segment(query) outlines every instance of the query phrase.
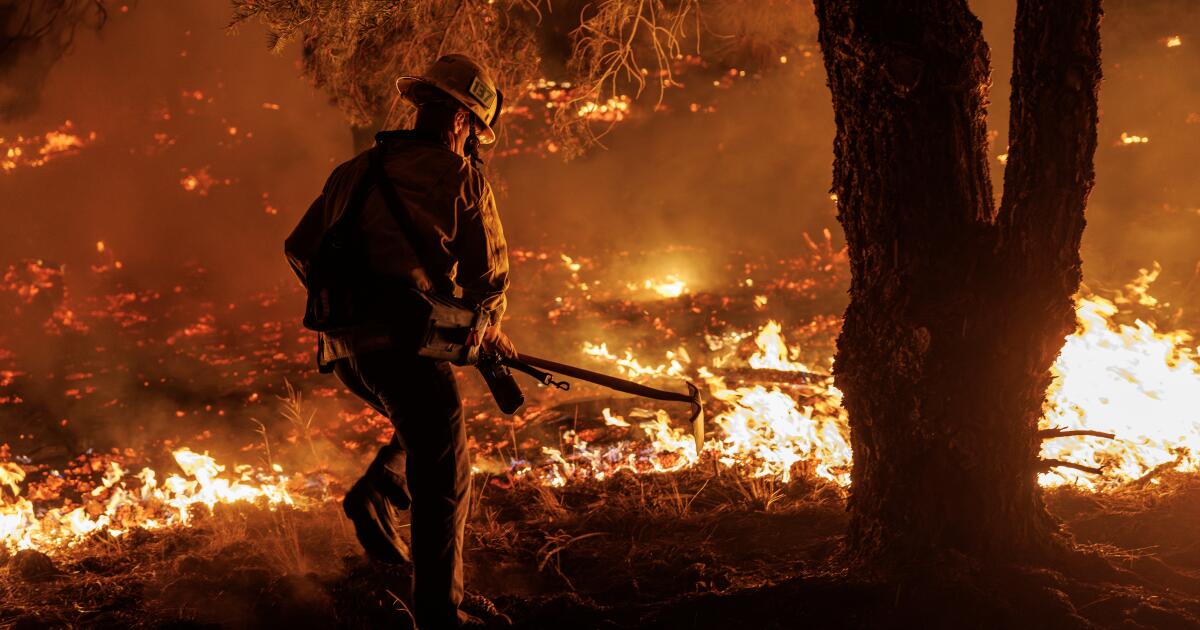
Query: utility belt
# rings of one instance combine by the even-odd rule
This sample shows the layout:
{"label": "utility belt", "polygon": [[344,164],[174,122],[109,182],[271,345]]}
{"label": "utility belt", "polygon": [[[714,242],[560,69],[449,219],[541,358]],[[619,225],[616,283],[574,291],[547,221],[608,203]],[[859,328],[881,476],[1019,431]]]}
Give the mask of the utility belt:
{"label": "utility belt", "polygon": [[411,289],[402,292],[401,304],[390,305],[391,316],[384,320],[319,330],[317,361],[321,372],[330,372],[335,360],[378,350],[390,349],[436,360],[444,360],[460,366],[475,364],[478,359],[484,330],[489,323],[481,308],[469,306],[461,299]]}

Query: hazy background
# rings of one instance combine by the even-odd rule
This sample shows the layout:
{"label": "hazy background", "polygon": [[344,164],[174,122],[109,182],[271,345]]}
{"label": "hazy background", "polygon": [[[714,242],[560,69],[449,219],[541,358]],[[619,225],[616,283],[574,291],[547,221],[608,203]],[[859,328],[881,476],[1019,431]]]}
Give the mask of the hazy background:
{"label": "hazy background", "polygon": [[[32,256],[79,267],[97,263],[97,240],[149,285],[169,283],[184,263],[207,268],[215,298],[285,282],[289,273],[280,253],[282,240],[319,190],[329,169],[352,154],[349,129],[325,97],[299,77],[295,45],[280,56],[269,55],[257,28],[227,36],[228,3],[211,0],[144,0],[114,14],[101,32],[80,31],[73,51],[50,70],[37,108],[27,117],[0,125],[0,137],[42,134],[70,120],[79,133],[95,132],[98,138],[74,156],[0,175],[0,264]],[[801,42],[796,56],[754,78],[739,79],[731,89],[704,89],[698,76],[686,89],[716,111],[639,114],[604,139],[607,146],[566,164],[556,157],[523,156],[495,160],[491,167],[502,188],[501,211],[513,247],[565,246],[574,251],[652,249],[675,243],[785,255],[800,246],[802,233],[831,228],[840,241],[829,194],[833,120],[819,55],[811,42]],[[1200,3],[1193,0],[1108,0],[1103,34],[1105,83],[1102,88],[1097,177],[1084,243],[1088,276],[1121,279],[1158,259],[1166,268],[1162,284],[1183,287],[1195,276],[1200,225],[1200,183],[1195,176],[1200,143]],[[992,112],[994,158],[1005,152],[1013,0],[977,0],[970,4],[983,20],[995,67]],[[204,174],[214,181],[205,195],[184,189],[181,179]],[[1148,144],[1122,145],[1121,132],[1150,137]],[[995,186],[1000,193],[1002,164],[993,158]],[[1171,36],[1180,36],[1182,46],[1166,46]]]}

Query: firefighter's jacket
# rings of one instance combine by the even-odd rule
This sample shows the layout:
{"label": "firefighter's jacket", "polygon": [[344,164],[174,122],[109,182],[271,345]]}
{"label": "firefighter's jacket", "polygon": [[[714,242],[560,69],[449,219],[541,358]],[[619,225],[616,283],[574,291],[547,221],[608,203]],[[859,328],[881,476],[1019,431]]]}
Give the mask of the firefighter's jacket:
{"label": "firefighter's jacket", "polygon": [[[457,286],[468,303],[481,306],[492,323],[498,325],[505,310],[509,271],[507,247],[491,187],[483,175],[465,159],[437,140],[411,131],[388,131],[375,136],[382,148],[384,168],[423,242],[424,267],[377,188],[371,188],[358,217],[368,274],[378,279],[375,293],[382,297],[378,317],[337,333],[321,333],[317,360],[322,366],[352,354],[388,347],[393,333],[387,311],[387,294],[403,292],[413,287],[451,296]],[[345,212],[356,186],[368,174],[368,160],[365,152],[335,168],[322,191],[285,242],[285,254],[303,283],[305,263],[315,254],[327,229]]]}

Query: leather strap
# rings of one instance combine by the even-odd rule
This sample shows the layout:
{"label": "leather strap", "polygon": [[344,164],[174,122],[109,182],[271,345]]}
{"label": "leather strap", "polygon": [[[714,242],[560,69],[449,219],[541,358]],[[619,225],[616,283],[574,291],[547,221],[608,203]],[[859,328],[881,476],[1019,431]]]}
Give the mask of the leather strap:
{"label": "leather strap", "polygon": [[[363,177],[357,182],[349,200],[341,215],[327,228],[321,240],[324,240],[344,227],[353,225],[365,204],[373,182],[371,177]],[[380,150],[377,146],[368,150],[368,160],[378,159],[376,155]]]}
{"label": "leather strap", "polygon": [[430,255],[424,246],[425,242],[419,233],[408,209],[405,205],[388,177],[383,165],[382,145],[376,145],[368,155],[368,176],[378,188],[390,213],[403,232],[420,265],[432,282],[434,278],[429,272],[431,268],[430,261]]}

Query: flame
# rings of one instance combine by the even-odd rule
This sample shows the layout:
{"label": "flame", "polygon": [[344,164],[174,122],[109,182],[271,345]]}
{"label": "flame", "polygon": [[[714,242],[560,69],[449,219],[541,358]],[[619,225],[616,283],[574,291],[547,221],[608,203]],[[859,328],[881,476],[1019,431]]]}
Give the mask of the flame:
{"label": "flame", "polygon": [[691,433],[673,425],[669,415],[666,411],[658,410],[653,420],[643,424],[641,428],[650,436],[655,456],[649,461],[656,472],[669,472],[692,466],[699,461],[695,439]]}
{"label": "flame", "polygon": [[[715,422],[722,437],[714,443],[720,461],[727,466],[749,466],[751,476],[776,478],[786,482],[792,479],[794,465],[811,461],[813,474],[843,487],[848,486],[852,451],[850,447],[848,418],[841,405],[842,393],[834,387],[832,377],[816,385],[809,404],[800,405],[794,396],[775,387],[768,389],[761,385],[731,389],[726,388],[722,379],[707,376],[712,398],[727,403],[729,409],[716,416]],[[746,362],[754,369],[809,372],[808,366],[792,360],[801,350],[787,346],[779,322],[769,320],[754,337],[757,350]]]}
{"label": "flame", "polygon": [[193,171],[186,168],[179,169],[183,174],[178,183],[185,192],[193,192],[203,197],[207,196],[212,188],[216,186],[230,186],[237,182],[232,178],[217,178],[211,174],[209,165],[205,165]]}
{"label": "flame", "polygon": [[9,550],[35,548],[45,551],[75,544],[91,533],[103,531],[118,537],[134,527],[149,529],[189,524],[193,505],[203,504],[210,509],[218,503],[253,502],[263,501],[270,506],[295,504],[287,489],[287,478],[277,465],[271,474],[262,473],[249,466],[235,467],[236,476],[224,475],[226,468],[209,456],[183,448],[172,453],[184,475],[171,474],[159,485],[157,472],[147,467],[132,476],[115,461],[108,464],[100,484],[84,497],[84,504],[69,510],[65,507],[47,510],[41,517],[29,498],[20,495],[20,484],[25,478],[25,470],[13,463],[0,463],[0,486],[7,486],[13,496],[5,495],[0,507],[0,539]]}
{"label": "flame", "polygon": [[[1072,469],[1056,469],[1039,477],[1045,487],[1070,483],[1096,490],[1141,478],[1155,470],[1200,471],[1200,353],[1191,334],[1183,330],[1163,331],[1140,319],[1130,324],[1117,323],[1122,306],[1152,308],[1165,306],[1148,291],[1161,270],[1158,265],[1143,270],[1114,301],[1091,295],[1076,298],[1078,330],[1068,338],[1052,370],[1054,381],[1047,395],[1041,429],[1114,432],[1115,441],[1093,436],[1055,437],[1044,442],[1042,457],[1103,468],[1103,476]],[[786,482],[794,477],[798,468],[843,487],[848,486],[852,458],[847,415],[841,403],[842,395],[831,379],[812,385],[801,401],[793,393],[761,383],[729,388],[713,371],[727,362],[719,356],[708,366],[693,366],[685,350],[669,353],[670,363],[640,360],[628,349],[620,356],[609,351],[607,344],[585,343],[583,350],[586,355],[616,364],[621,373],[634,378],[678,377],[693,371],[702,377],[709,390],[707,398],[723,405],[712,421],[715,431],[703,447],[722,464],[754,477],[769,477]],[[779,323],[771,320],[755,333],[737,333],[709,340],[714,351],[754,334],[756,350],[744,363],[751,368],[782,371],[810,371],[796,359],[801,349],[788,346]],[[668,425],[663,411],[658,425],[643,426],[650,438],[649,450],[661,457],[669,453],[679,457],[667,470],[697,462],[699,457],[684,432]],[[630,424],[605,409],[606,424],[621,427]]]}
{"label": "flame", "polygon": [[851,455],[848,427],[844,410],[840,407],[841,393],[830,385],[820,404],[800,406],[792,396],[775,387],[768,389],[761,385],[732,390],[723,387],[718,381],[714,386],[713,398],[727,403],[731,409],[718,415],[715,421],[722,437],[706,445],[717,452],[718,461],[730,468],[741,468],[754,477],[771,477],[786,482],[792,479],[794,465],[811,461],[813,474],[843,487],[849,486]]}
{"label": "flame", "polygon": [[579,272],[582,267],[582,265],[574,260],[573,258],[565,254],[561,254],[560,257],[567,269],[573,273]]}
{"label": "flame", "polygon": [[628,283],[625,287],[631,291],[647,290],[651,291],[664,298],[677,298],[687,292],[688,288],[686,281],[673,274],[671,274],[662,279],[653,278],[644,280],[642,283]]}
{"label": "flame", "polygon": [[[788,355],[793,354],[789,349],[782,335],[782,326],[773,320],[769,320],[758,333],[755,340],[758,350],[748,361],[749,365],[756,369],[771,369],[785,371],[809,371],[808,367],[801,363],[791,361]],[[797,348],[794,354],[798,354]]]}
{"label": "flame", "polygon": [[[684,377],[702,387],[710,419],[707,440],[699,448],[681,420],[660,409],[603,409],[603,423],[562,434],[560,444],[545,447],[535,462],[505,460],[494,466],[559,487],[580,478],[602,479],[624,469],[637,473],[674,471],[700,465],[729,469],[740,475],[786,482],[799,478],[823,479],[841,488],[849,486],[852,459],[847,414],[832,379],[795,378],[795,372],[828,371],[829,358],[811,358],[810,349],[788,344],[782,323],[772,319],[757,327],[718,327],[667,352],[621,349],[611,338],[582,344],[582,354],[629,378],[675,389]],[[1077,298],[1078,331],[1068,338],[1054,368],[1055,381],[1047,396],[1042,429],[1113,431],[1117,441],[1085,436],[1061,437],[1044,441],[1042,457],[1106,468],[1104,477],[1064,468],[1040,476],[1046,486],[1070,483],[1097,491],[1166,469],[1200,470],[1200,355],[1189,332],[1157,328],[1130,315],[1168,307],[1150,291],[1161,269],[1157,265],[1142,270],[1120,295],[1110,299],[1088,296]],[[281,469],[259,471],[245,465],[226,469],[209,456],[182,449],[173,454],[181,472],[164,477],[149,467],[134,473],[113,462],[100,471],[103,478],[79,500],[51,510],[20,464],[0,462],[0,534],[8,548],[58,549],[99,531],[118,536],[134,527],[155,528],[189,524],[196,504],[259,502],[269,506],[294,504]],[[676,276],[630,284],[593,277],[600,265],[594,258],[515,251],[514,256],[571,277],[559,307],[569,314],[606,307],[619,300],[618,309],[657,293],[656,283],[679,283],[681,295],[688,285]],[[0,284],[22,306],[62,292],[62,270],[38,263],[6,270]],[[183,344],[218,335],[219,323],[206,312],[175,327],[164,345]],[[740,298],[786,303],[779,285],[750,279],[759,270],[748,268],[734,277],[748,289]],[[123,326],[146,315],[119,309],[142,298],[132,292],[109,296],[113,320]],[[692,299],[655,305],[698,313],[712,295],[701,293]],[[807,334],[835,329],[835,319],[828,316],[803,328]],[[682,339],[666,319],[656,328],[664,339]],[[0,387],[26,376],[13,370],[0,370]],[[96,241],[97,252],[111,257],[112,243]],[[683,407],[666,406],[674,415]]]}
{"label": "flame", "polygon": [[[807,467],[808,472],[843,487],[848,486],[851,457],[847,416],[841,405],[842,394],[834,387],[831,378],[810,387],[811,391],[802,405],[794,395],[779,388],[760,385],[730,388],[705,365],[696,370],[709,389],[708,399],[722,403],[723,408],[713,419],[716,431],[703,447],[721,464],[753,477],[771,477],[785,482],[794,478],[797,466]],[[557,450],[551,460],[556,470],[544,477],[553,485],[583,473],[600,478],[620,468],[665,472],[694,465],[701,460],[692,434],[672,424],[666,411],[658,410],[640,427],[650,441],[640,457],[598,457],[579,442],[567,457]],[[709,340],[716,350],[754,334],[757,351],[744,363],[751,368],[784,371],[808,371],[808,367],[791,359],[800,354],[800,349],[787,346],[780,323],[770,320],[756,333],[735,333]],[[685,349],[667,353],[667,363],[643,362],[626,349],[621,357],[610,352],[606,343],[585,343],[582,350],[587,356],[614,363],[623,375],[635,378],[682,377],[693,364]],[[607,426],[626,427],[631,424],[606,408],[602,413]],[[579,465],[581,460],[590,460],[590,466]],[[641,461],[641,469],[630,464]]]}
{"label": "flame", "polygon": [[[606,424],[609,426],[626,427],[632,426],[622,417],[612,413],[610,408],[607,407],[602,410],[602,414]],[[4,482],[2,478],[0,478],[0,482]]]}
{"label": "flame", "polygon": [[11,462],[4,462],[0,464],[0,485],[8,487],[14,496],[18,495],[20,491],[19,483],[25,479],[25,471],[18,465]]}
{"label": "flame", "polygon": [[[1161,466],[1185,472],[1200,469],[1200,356],[1190,333],[1183,331],[1157,331],[1154,326],[1137,318],[1131,325],[1113,321],[1119,312],[1117,302],[1094,296],[1078,300],[1077,314],[1079,329],[1069,337],[1053,368],[1054,381],[1048,393],[1042,427],[1069,430],[1097,430],[1116,434],[1115,440],[1084,436],[1050,439],[1043,446],[1042,456],[1105,468],[1101,477],[1069,469],[1060,469],[1041,475],[1041,483],[1050,486],[1071,483],[1093,489],[1141,478]],[[1158,304],[1144,291],[1157,273],[1143,270],[1141,278],[1127,287],[1126,294],[1119,301],[1149,305]]]}
{"label": "flame", "polygon": [[610,122],[618,122],[624,120],[628,114],[632,100],[627,95],[620,95],[609,98],[603,102],[591,101],[584,101],[579,104],[576,111],[577,116],[591,120]]}
{"label": "flame", "polygon": [[584,354],[596,358],[615,363],[621,373],[626,376],[635,377],[655,376],[660,377],[682,377],[685,373],[685,364],[691,362],[686,349],[680,348],[675,351],[667,351],[666,356],[667,362],[656,365],[643,365],[630,350],[625,350],[623,357],[617,356],[609,351],[606,343],[594,344],[585,341],[582,348]]}

